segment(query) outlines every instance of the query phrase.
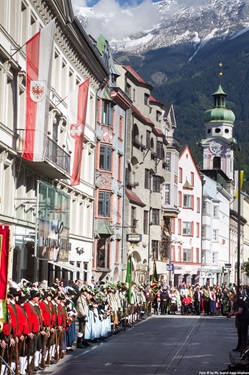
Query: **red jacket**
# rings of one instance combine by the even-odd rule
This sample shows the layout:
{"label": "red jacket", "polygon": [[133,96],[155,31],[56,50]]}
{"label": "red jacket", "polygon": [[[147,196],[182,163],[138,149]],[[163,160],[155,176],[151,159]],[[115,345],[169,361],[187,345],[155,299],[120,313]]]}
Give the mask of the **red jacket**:
{"label": "red jacket", "polygon": [[24,305],[28,318],[30,325],[30,329],[32,333],[38,333],[40,330],[40,317],[36,309],[32,303],[30,302],[29,302]]}
{"label": "red jacket", "polygon": [[43,327],[47,327],[51,328],[52,326],[52,315],[51,306],[47,302],[42,300],[42,301],[39,302],[39,305],[42,313],[43,323]]}
{"label": "red jacket", "polygon": [[16,309],[18,318],[17,333],[16,333],[19,338],[22,335],[28,335],[31,331],[30,332],[30,327],[28,317],[25,310],[24,306],[22,306],[18,304],[16,304]]}

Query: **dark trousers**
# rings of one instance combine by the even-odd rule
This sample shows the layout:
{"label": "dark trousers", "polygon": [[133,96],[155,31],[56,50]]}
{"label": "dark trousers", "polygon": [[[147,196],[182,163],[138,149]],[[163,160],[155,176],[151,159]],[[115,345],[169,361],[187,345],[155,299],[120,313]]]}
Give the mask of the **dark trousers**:
{"label": "dark trousers", "polygon": [[195,310],[196,314],[200,315],[201,310],[200,301],[199,300],[195,300],[194,303]]}
{"label": "dark trousers", "polygon": [[236,325],[238,336],[238,342],[237,347],[239,350],[242,346],[243,349],[245,347],[247,343],[248,327],[248,319],[240,320],[239,321],[236,317]]}

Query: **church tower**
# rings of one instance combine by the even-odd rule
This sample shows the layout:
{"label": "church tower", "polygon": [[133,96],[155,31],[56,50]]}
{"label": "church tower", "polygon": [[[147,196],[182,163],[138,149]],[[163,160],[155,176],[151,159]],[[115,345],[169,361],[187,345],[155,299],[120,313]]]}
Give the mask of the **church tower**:
{"label": "church tower", "polygon": [[203,149],[203,171],[211,171],[222,174],[227,180],[233,181],[234,177],[234,145],[236,141],[233,137],[233,130],[235,118],[233,111],[226,108],[226,98],[227,94],[223,91],[221,84],[221,79],[222,73],[220,73],[220,82],[217,90],[212,95],[214,99],[214,107],[205,112],[205,123],[204,125],[206,134],[206,138],[201,140],[200,144]]}

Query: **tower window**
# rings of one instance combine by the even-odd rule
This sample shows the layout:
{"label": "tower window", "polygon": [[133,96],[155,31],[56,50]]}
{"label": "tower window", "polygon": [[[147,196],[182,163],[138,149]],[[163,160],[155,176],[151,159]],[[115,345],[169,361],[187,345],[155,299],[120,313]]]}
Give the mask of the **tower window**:
{"label": "tower window", "polygon": [[215,133],[220,133],[221,131],[221,129],[220,128],[216,128],[215,131]]}
{"label": "tower window", "polygon": [[225,129],[225,133],[229,133],[229,129]]}
{"label": "tower window", "polygon": [[221,169],[221,161],[220,157],[214,157],[213,162],[213,169]]}
{"label": "tower window", "polygon": [[209,129],[208,128],[207,133],[211,133],[211,129]]}

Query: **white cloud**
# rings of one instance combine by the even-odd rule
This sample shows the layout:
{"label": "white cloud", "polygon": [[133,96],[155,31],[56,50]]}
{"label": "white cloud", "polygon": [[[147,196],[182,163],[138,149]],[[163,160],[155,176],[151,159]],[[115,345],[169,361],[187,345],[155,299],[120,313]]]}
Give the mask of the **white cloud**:
{"label": "white cloud", "polygon": [[[99,0],[99,2],[88,11],[88,24],[86,27],[86,32],[96,38],[101,32],[108,40],[117,39],[122,39],[133,34],[137,34],[145,30],[149,30],[160,21],[160,15],[152,4],[152,0],[145,0],[138,5],[137,1],[132,1],[131,5],[125,4],[122,7],[117,0]],[[73,6],[87,7],[87,2],[89,5],[89,1],[85,0],[72,0]]]}

